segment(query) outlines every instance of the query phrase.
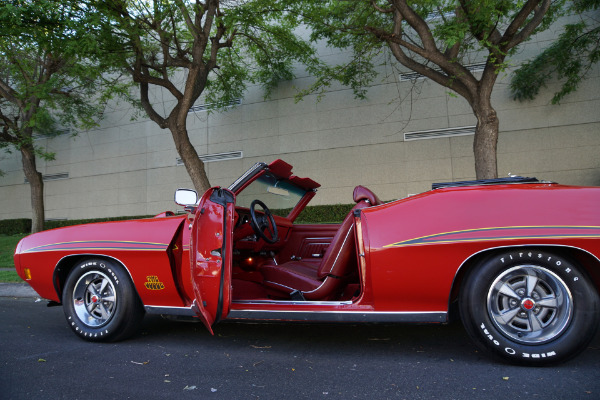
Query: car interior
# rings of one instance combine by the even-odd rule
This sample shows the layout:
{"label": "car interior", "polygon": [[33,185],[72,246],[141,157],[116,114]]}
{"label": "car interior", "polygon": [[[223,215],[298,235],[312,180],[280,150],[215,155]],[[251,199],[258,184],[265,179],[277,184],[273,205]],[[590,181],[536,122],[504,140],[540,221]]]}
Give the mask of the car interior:
{"label": "car interior", "polygon": [[280,179],[267,173],[242,191],[236,201],[236,219],[234,231],[234,247],[232,267],[232,298],[234,302],[253,301],[351,301],[360,294],[360,279],[357,246],[354,227],[354,210],[383,204],[371,190],[363,186],[357,186],[353,192],[354,205],[340,224],[294,224],[294,219],[314,195],[314,190],[291,185],[289,180]]}

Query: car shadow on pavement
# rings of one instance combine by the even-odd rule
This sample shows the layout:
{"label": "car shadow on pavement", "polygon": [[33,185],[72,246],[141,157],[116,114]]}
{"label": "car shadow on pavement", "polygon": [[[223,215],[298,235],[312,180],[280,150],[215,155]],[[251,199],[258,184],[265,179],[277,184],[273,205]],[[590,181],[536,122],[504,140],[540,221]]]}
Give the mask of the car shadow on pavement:
{"label": "car shadow on pavement", "polygon": [[367,354],[372,357],[393,357],[406,356],[412,359],[445,358],[467,357],[474,362],[481,359],[483,355],[469,339],[460,322],[456,322],[446,325],[383,324],[301,323],[291,322],[271,323],[221,322],[213,327],[215,335],[211,335],[201,322],[191,323],[169,320],[147,315],[140,332],[134,340],[162,343],[166,340],[174,340],[183,344],[189,342],[197,346],[200,342],[207,345],[228,348],[251,347],[257,349],[272,349],[276,348],[280,351],[305,352],[358,355]]}
{"label": "car shadow on pavement", "polygon": [[[183,347],[203,345],[230,351],[249,348],[269,352],[284,352],[308,354],[331,355],[339,358],[346,355],[350,357],[365,356],[382,359],[389,358],[402,358],[409,362],[416,362],[436,360],[455,360],[459,359],[463,362],[489,364],[497,362],[477,348],[468,336],[459,320],[445,325],[432,324],[366,324],[271,322],[222,322],[214,326],[214,336],[199,322],[167,320],[155,315],[146,315],[141,331],[131,340],[142,340],[150,344],[163,344],[167,341]],[[597,359],[600,354],[600,332],[585,352],[574,359],[583,362],[588,358]]]}

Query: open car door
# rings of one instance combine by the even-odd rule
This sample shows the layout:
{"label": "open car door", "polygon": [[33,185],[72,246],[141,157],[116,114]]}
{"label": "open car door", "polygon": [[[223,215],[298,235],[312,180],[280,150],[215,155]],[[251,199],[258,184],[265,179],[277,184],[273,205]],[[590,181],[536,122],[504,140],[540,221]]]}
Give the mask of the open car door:
{"label": "open car door", "polygon": [[217,188],[210,188],[203,196],[199,202],[196,210],[190,237],[190,251],[191,273],[195,299],[192,307],[202,321],[212,334],[212,326],[221,319],[226,317],[229,312],[231,300],[231,280],[233,233],[235,210],[235,194],[227,189]]}

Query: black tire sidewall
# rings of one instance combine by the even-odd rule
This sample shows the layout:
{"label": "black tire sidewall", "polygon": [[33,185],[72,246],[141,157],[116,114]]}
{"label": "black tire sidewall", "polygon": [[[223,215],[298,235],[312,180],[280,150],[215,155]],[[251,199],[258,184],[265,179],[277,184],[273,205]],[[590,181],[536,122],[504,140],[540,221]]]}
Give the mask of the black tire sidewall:
{"label": "black tire sidewall", "polygon": [[[597,332],[599,319],[599,307],[598,294],[583,269],[567,258],[542,248],[535,249],[519,249],[499,252],[489,257],[469,274],[461,291],[459,302],[461,317],[466,330],[479,347],[511,363],[530,365],[549,365],[564,361],[575,356],[585,349]],[[524,344],[513,341],[497,329],[487,310],[487,295],[494,280],[505,271],[518,265],[530,265],[542,267],[554,273],[561,278],[571,293],[573,312],[571,319],[566,328],[553,340],[540,344]]]}
{"label": "black tire sidewall", "polygon": [[[111,341],[118,340],[128,328],[128,317],[135,315],[135,308],[137,305],[137,297],[133,292],[129,278],[122,268],[107,260],[97,259],[89,259],[79,263],[71,270],[65,284],[62,297],[63,308],[68,324],[75,333],[82,338],[89,341]],[[91,327],[83,323],[76,314],[73,302],[73,292],[76,284],[81,277],[88,272],[100,272],[106,276],[113,284],[117,298],[116,307],[111,318],[106,324],[99,327]]]}

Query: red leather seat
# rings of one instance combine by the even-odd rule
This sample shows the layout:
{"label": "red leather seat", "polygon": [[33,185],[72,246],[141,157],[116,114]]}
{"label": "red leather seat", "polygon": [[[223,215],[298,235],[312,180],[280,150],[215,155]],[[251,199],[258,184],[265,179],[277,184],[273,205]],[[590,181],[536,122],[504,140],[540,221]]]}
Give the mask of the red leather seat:
{"label": "red leather seat", "polygon": [[358,186],[354,189],[353,200],[357,203],[346,217],[328,247],[318,268],[301,261],[290,261],[280,265],[268,264],[263,265],[260,269],[264,279],[263,284],[285,298],[294,292],[300,292],[305,300],[326,300],[334,298],[343,288],[344,280],[351,272],[351,266],[357,266],[354,230],[354,220],[353,211],[371,206],[382,204],[378,197],[366,187]]}

